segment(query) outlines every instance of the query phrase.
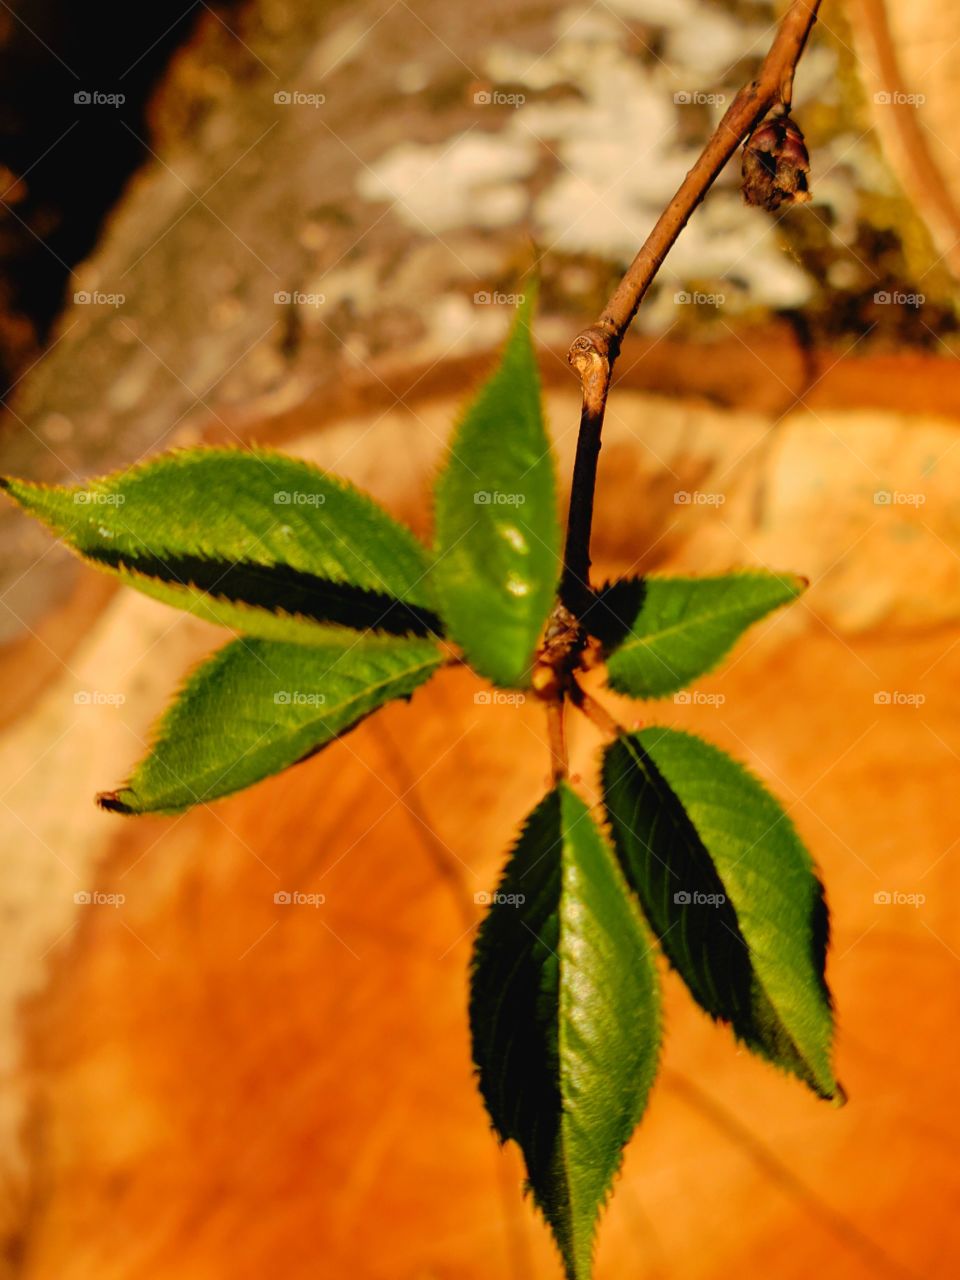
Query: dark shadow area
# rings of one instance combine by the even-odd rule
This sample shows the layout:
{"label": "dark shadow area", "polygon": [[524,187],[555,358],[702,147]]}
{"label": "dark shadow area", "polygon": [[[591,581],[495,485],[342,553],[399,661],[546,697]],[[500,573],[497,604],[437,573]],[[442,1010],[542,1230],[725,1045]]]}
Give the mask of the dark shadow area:
{"label": "dark shadow area", "polygon": [[[605,801],[621,866],[672,966],[680,973],[695,999],[713,1017],[729,1023],[737,1036],[764,1056],[792,1064],[793,1071],[819,1093],[818,1086],[756,977],[736,912],[713,860],[680,801],[648,753],[635,741],[620,740],[606,754],[603,768]],[[822,889],[819,885],[810,911],[811,949],[817,977],[823,991],[828,919]]]}
{"label": "dark shadow area", "polygon": [[620,579],[606,584],[595,592],[595,601],[583,615],[583,621],[589,634],[599,640],[608,653],[617,648],[628,636],[643,604],[646,593],[645,579],[641,577]]}
{"label": "dark shadow area", "polygon": [[548,1179],[559,1149],[562,1108],[558,1063],[544,1054],[544,1046],[552,1043],[557,1020],[556,973],[560,943],[559,905],[562,888],[562,821],[559,794],[555,791],[546,797],[529,817],[497,888],[498,895],[523,894],[524,912],[510,905],[491,906],[479,931],[474,956],[469,1009],[479,1086],[501,1140],[513,1139],[524,1144],[531,1178]]}
{"label": "dark shadow area", "polygon": [[41,349],[62,303],[70,271],[93,249],[105,218],[132,173],[148,155],[147,105],[173,53],[191,37],[199,21],[222,14],[225,20],[238,5],[165,0],[137,10],[113,0],[97,5],[77,5],[64,0],[17,0],[0,8],[0,384],[5,390]]}
{"label": "dark shadow area", "polygon": [[194,586],[217,600],[252,606],[361,630],[375,630],[397,635],[425,636],[442,633],[442,623],[431,611],[410,606],[388,595],[321,578],[286,565],[264,566],[248,562],[234,562],[194,556],[161,557],[145,555],[139,557],[100,548],[94,554],[86,550],[83,554],[96,563],[117,569],[124,568],[170,586]]}

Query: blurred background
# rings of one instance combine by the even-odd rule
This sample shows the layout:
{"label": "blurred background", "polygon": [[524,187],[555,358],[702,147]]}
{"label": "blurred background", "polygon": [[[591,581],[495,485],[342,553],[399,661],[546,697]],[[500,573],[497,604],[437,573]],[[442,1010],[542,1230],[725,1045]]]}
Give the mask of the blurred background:
{"label": "blurred background", "polygon": [[[805,600],[752,632],[688,701],[620,706],[623,718],[694,727],[750,764],[781,797],[822,868],[832,915],[831,983],[838,1003],[838,1070],[851,1102],[838,1112],[743,1053],[666,978],[667,1032],[662,1075],[601,1229],[597,1279],[952,1277],[960,1225],[956,1081],[960,993],[957,772],[960,692],[960,377],[956,274],[960,269],[960,10],[943,0],[828,0],[796,80],[795,114],[811,147],[813,203],[770,215],[742,205],[734,161],[684,232],[626,341],[608,411],[598,490],[596,573],[764,565],[809,577]],[[491,888],[517,826],[545,788],[549,762],[538,708],[475,702],[481,683],[455,669],[312,760],[246,794],[179,818],[125,821],[95,810],[93,792],[120,782],[144,748],[153,720],[190,665],[220,642],[216,629],[100,580],[6,506],[0,513],[0,1187],[1,1275],[29,1280],[301,1280],[556,1280],[561,1273],[545,1230],[522,1195],[520,1160],[494,1143],[471,1077],[465,979],[479,892]],[[597,0],[593,3],[259,0],[86,9],[51,0],[0,5],[0,471],[48,481],[78,480],[182,443],[271,443],[353,478],[427,535],[430,482],[457,410],[488,366],[532,266],[542,278],[537,338],[562,487],[571,470],[579,401],[565,349],[602,304],[721,114],[768,47],[781,6],[762,0]],[[593,729],[576,724],[571,749],[585,795],[595,796]],[[273,901],[290,891],[324,895],[322,909]]]}

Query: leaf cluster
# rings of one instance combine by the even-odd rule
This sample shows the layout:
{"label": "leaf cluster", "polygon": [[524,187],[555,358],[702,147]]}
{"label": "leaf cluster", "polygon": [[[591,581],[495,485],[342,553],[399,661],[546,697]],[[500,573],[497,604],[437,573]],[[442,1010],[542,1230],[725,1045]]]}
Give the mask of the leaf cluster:
{"label": "leaf cluster", "polygon": [[[179,451],[72,489],[5,479],[5,491],[86,561],[148,595],[228,627],[235,636],[193,672],[156,728],[151,748],[122,787],[99,797],[103,807],[126,814],[176,813],[247,787],[319,751],[390,700],[410,697],[456,653],[493,684],[512,689],[530,687],[540,643],[556,601],[561,560],[554,463],[543,418],[529,303],[520,309],[501,361],[460,418],[435,484],[435,537],[428,547],[362,492],[304,462],[272,452],[211,449]],[[470,1017],[480,1089],[498,1135],[522,1147],[533,1197],[552,1228],[570,1280],[590,1276],[596,1221],[656,1075],[662,1036],[657,952],[673,966],[698,1004],[749,1048],[826,1098],[841,1097],[831,1066],[832,1012],[824,977],[828,921],[821,883],[786,813],[756,777],[717,748],[686,732],[649,728],[616,736],[602,753],[603,811],[595,813],[561,780],[528,817],[478,935],[473,959]],[[719,576],[626,578],[593,592],[579,622],[605,663],[609,688],[635,699],[674,694],[719,664],[748,626],[800,595],[805,583],[795,575],[750,571]]]}

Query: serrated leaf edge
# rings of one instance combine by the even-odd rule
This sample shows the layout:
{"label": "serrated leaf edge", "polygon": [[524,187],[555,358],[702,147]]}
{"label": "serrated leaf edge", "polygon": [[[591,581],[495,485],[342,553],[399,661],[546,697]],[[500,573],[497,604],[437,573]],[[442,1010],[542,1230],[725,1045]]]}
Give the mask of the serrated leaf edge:
{"label": "serrated leaf edge", "polygon": [[[652,580],[666,583],[681,582],[688,583],[749,578],[759,581],[771,579],[790,585],[794,588],[789,596],[772,604],[761,614],[750,621],[748,627],[795,601],[809,586],[808,580],[801,575],[753,569],[740,569],[728,573],[713,575],[641,575],[613,580],[604,585],[609,587],[622,582],[644,582]],[[606,685],[613,691],[635,699],[655,701],[671,696],[694,681],[715,671],[726,658],[744,633],[743,631],[729,642],[698,675],[660,693],[638,693],[630,689],[607,669]],[[635,636],[628,631],[619,642],[603,650],[604,663],[625,647],[641,647],[650,652],[652,643],[688,628],[691,623],[680,621],[647,636]],[[697,623],[706,624],[745,611],[742,605],[696,615]]]}
{"label": "serrated leaf edge", "polygon": [[[597,1202],[587,1243],[588,1270],[585,1278],[578,1269],[580,1258],[573,1267],[568,1259],[576,1253],[572,1230],[574,1198],[567,1155],[568,1139],[563,1113],[558,1128],[564,1180],[570,1211],[571,1230],[561,1239],[556,1226],[551,1220],[548,1206],[541,1198],[528,1177],[523,1190],[529,1195],[556,1241],[568,1280],[589,1280],[600,1223],[621,1172],[627,1146],[645,1113],[653,1087],[659,1073],[663,1048],[664,1012],[656,957],[661,954],[658,941],[625,876],[604,825],[605,810],[586,804],[568,784],[562,782],[546,795],[528,814],[521,826],[497,882],[497,892],[503,891],[507,885],[515,850],[525,838],[542,804],[555,795],[558,801],[560,830],[560,894],[565,890],[567,828],[563,804],[569,796],[585,807],[574,826],[583,820],[590,821],[603,848],[613,876],[619,883],[623,902],[638,926],[638,932],[646,941],[655,980],[653,1037],[656,1047],[646,1088],[638,1098],[630,1123],[630,1135],[619,1150],[617,1161]],[[563,1026],[562,999],[564,984],[562,978],[558,983],[556,1007],[557,1014],[558,1061],[562,1075],[564,1058],[561,1046]],[[558,925],[557,958],[562,976],[563,922],[559,900],[557,907]],[[503,1132],[488,1111],[491,1127],[501,1148],[509,1141],[519,1142],[509,1134]],[[479,968],[478,952],[474,948],[470,968],[471,991]],[[474,1060],[474,1076],[480,1086],[481,1066]]]}
{"label": "serrated leaf edge", "polygon": [[[73,545],[54,523],[32,508],[25,495],[29,493],[74,493],[86,491],[113,492],[117,486],[113,482],[134,480],[145,472],[166,466],[172,469],[190,465],[199,458],[255,458],[269,468],[271,460],[279,466],[295,464],[314,474],[318,480],[344,494],[348,494],[369,510],[392,524],[397,535],[422,562],[423,573],[417,585],[423,584],[426,591],[431,592],[429,580],[430,560],[429,549],[416,534],[367,492],[343,477],[324,470],[311,461],[276,450],[255,446],[218,445],[214,446],[178,446],[116,471],[97,475],[73,485],[28,481],[16,477],[0,476],[0,488],[27,513],[66,545],[71,552],[101,571],[114,572],[112,568],[98,563],[96,559]],[[169,547],[157,548],[144,545],[156,557],[178,554]],[[436,612],[436,602],[431,600],[431,608]],[[279,559],[272,564],[284,564]]]}
{"label": "serrated leaf edge", "polygon": [[[784,1076],[806,1083],[817,1096],[838,1106],[844,1105],[847,1099],[846,1091],[836,1078],[832,1066],[835,1031],[832,1018],[834,1002],[829,988],[824,981],[825,996],[831,1015],[831,1036],[828,1052],[833,1093],[828,1093],[823,1090],[816,1074],[796,1043],[793,1032],[788,1029],[783,1021],[780,1011],[770,997],[755,968],[751,965],[755,979],[765,998],[770,1009],[774,1011],[799,1061],[804,1063],[809,1074],[806,1078],[800,1077],[788,1067],[776,1061],[738,1033],[730,1021],[711,1014],[694,999],[696,1006],[714,1022],[727,1026],[737,1042],[762,1059]],[[669,967],[683,980],[683,975],[673,962],[657,936],[652,923],[647,919],[640,896],[633,890],[628,881],[628,888],[656,941],[659,950]],[[823,882],[815,863],[786,811],[781,807],[783,819],[806,854],[810,871],[819,886],[820,892],[824,893]],[[618,744],[624,744],[636,764],[652,784],[642,762],[628,740],[634,735],[630,732],[623,732],[604,749],[604,760],[610,749]],[[772,796],[762,779],[747,765],[730,757],[760,790]],[[722,750],[699,735],[686,730],[672,729],[670,731],[692,738],[717,751]],[[672,792],[701,840],[699,829],[690,816],[680,797],[671,787]],[[739,916],[733,900],[728,896],[727,901],[740,928]],[[613,840],[613,830],[607,813],[604,829],[609,831]],[[725,890],[729,887],[714,862],[718,877]],[[652,730],[661,726],[647,726]],[[614,839],[613,848],[617,847]]]}
{"label": "serrated leaf edge", "polygon": [[[137,773],[160,747],[171,741],[175,734],[172,730],[172,723],[182,698],[192,691],[200,681],[225,660],[229,650],[244,643],[242,638],[230,642],[196,664],[179,686],[169,704],[156,722],[148,740],[148,749],[129,779],[117,789],[96,794],[96,802],[101,809],[126,816],[161,815],[182,813],[192,805],[142,808],[130,803],[125,797],[136,798],[137,794],[134,784]],[[435,661],[423,661],[412,664],[409,668],[391,674],[390,678],[367,688],[364,692],[384,688],[405,677],[420,671],[428,673],[417,689],[443,664],[443,653],[437,648]],[[330,745],[382,708],[382,704],[360,716],[323,743],[322,748]],[[199,798],[193,803],[206,805],[250,788],[255,783],[241,785],[208,800]],[[402,637],[386,637],[373,643],[391,647],[408,642]],[[333,708],[334,712],[345,708],[358,699],[355,695]],[[324,703],[324,716],[315,718],[321,722],[332,714],[330,708]],[[344,654],[349,653],[355,645],[345,645]],[[428,640],[416,640],[408,643],[430,644]],[[284,767],[289,768],[300,762],[305,756]],[[298,732],[312,723],[305,720]],[[409,700],[415,689],[408,695],[398,695]]]}

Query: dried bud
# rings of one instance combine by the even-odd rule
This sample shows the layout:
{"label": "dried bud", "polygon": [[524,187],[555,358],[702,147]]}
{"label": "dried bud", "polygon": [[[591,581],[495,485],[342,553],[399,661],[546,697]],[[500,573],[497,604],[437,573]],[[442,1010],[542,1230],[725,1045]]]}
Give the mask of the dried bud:
{"label": "dried bud", "polygon": [[743,193],[746,203],[775,211],[783,204],[803,203],[811,199],[808,185],[809,157],[801,130],[787,115],[765,119],[754,131],[744,146],[742,163]]}

